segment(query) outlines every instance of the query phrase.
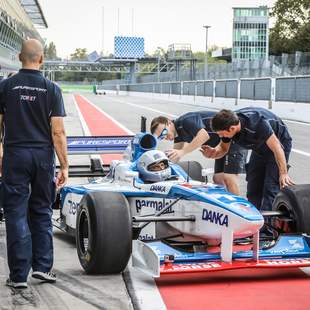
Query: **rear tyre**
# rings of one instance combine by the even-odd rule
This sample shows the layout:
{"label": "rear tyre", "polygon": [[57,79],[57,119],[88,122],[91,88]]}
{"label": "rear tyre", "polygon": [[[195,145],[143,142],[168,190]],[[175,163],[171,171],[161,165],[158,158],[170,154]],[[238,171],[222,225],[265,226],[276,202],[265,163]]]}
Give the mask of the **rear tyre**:
{"label": "rear tyre", "polygon": [[126,267],[132,251],[132,223],[130,211],[128,203],[123,194],[111,192],[90,192],[84,196],[80,204],[77,216],[76,237],[77,253],[81,264],[84,270],[90,274],[105,274],[122,272]]}
{"label": "rear tyre", "polygon": [[274,201],[273,206],[273,210],[277,211],[281,211],[285,213],[290,219],[290,221],[281,220],[279,217],[274,224],[277,228],[279,228],[284,232],[301,233],[305,233],[310,234],[310,184],[305,184],[303,185],[297,185],[286,187],[279,192]]}
{"label": "rear tyre", "polygon": [[202,167],[200,163],[196,161],[180,161],[182,162],[178,162],[178,164],[192,179],[197,181],[204,182],[205,180],[203,176],[202,175]]}

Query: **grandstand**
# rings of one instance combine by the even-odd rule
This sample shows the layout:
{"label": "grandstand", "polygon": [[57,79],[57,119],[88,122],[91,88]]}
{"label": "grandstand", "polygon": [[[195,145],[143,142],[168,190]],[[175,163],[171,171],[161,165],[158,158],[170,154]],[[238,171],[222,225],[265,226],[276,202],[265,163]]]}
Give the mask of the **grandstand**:
{"label": "grandstand", "polygon": [[37,27],[47,28],[47,23],[38,0],[0,0],[0,74],[1,76],[5,76],[10,72],[18,69],[20,66],[18,59],[18,53],[21,47],[22,41],[28,38],[36,38],[43,42],[41,37],[37,30]]}

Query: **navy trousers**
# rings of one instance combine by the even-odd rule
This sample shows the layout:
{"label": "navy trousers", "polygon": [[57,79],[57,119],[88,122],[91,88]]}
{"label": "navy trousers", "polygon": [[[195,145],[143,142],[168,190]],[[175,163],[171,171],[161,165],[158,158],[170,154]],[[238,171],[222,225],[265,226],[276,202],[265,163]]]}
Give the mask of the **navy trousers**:
{"label": "navy trousers", "polygon": [[52,147],[40,148],[4,147],[3,165],[2,169],[3,181],[2,185],[3,197],[3,206],[6,224],[8,265],[10,270],[10,279],[15,282],[26,282],[31,266],[34,271],[48,272],[52,268],[53,262],[53,253],[52,224],[51,220],[52,214],[52,202],[54,201],[56,192],[54,179],[55,171],[55,164],[54,151]]}
{"label": "navy trousers", "polygon": [[[271,152],[267,154],[261,155],[253,151],[250,158],[249,162],[246,166],[247,193],[248,200],[260,210],[268,211],[272,210],[272,205],[276,195],[277,195],[280,190],[279,179],[279,170],[273,154]],[[291,149],[291,144],[289,143],[285,146],[284,151],[287,162],[288,162],[289,157]]]}

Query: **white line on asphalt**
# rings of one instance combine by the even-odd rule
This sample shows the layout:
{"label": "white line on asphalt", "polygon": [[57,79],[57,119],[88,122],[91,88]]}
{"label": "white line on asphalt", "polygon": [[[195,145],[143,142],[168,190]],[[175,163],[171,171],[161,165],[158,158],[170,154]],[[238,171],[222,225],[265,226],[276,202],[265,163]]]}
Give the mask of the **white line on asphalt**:
{"label": "white line on asphalt", "polygon": [[[89,136],[91,136],[92,135],[88,126],[85,120],[75,99],[75,97],[76,96],[72,95],[73,101],[75,105],[79,118],[81,123],[84,134],[84,135]],[[90,155],[89,155],[91,159],[99,159],[101,162],[101,158],[99,154],[92,154]]]}
{"label": "white line on asphalt", "polygon": [[81,95],[80,95],[83,99],[87,101],[87,102],[101,113],[112,121],[121,128],[129,135],[134,135],[134,133],[129,129],[120,123],[111,116],[105,112],[100,108],[94,104],[89,100],[85,97]]}
{"label": "white line on asphalt", "polygon": [[310,153],[306,152],[296,149],[292,149],[292,152],[298,153],[298,154],[310,157]]}
{"label": "white line on asphalt", "polygon": [[91,134],[88,126],[83,116],[75,99],[74,95],[72,95],[73,101],[75,105],[76,109],[78,113],[79,118],[81,123],[84,134],[84,135],[89,136],[91,136]]}
{"label": "white line on asphalt", "polygon": [[158,113],[162,115],[166,115],[172,117],[178,117],[178,116],[173,114],[164,112],[159,110],[147,107],[143,107],[140,105],[128,102],[121,100],[112,98],[114,99],[112,100],[119,102],[119,103],[123,103],[128,105],[133,106],[138,108],[147,110]]}
{"label": "white line on asphalt", "polygon": [[310,126],[310,123],[303,122],[291,120],[283,119],[285,122],[293,123],[306,126]]}

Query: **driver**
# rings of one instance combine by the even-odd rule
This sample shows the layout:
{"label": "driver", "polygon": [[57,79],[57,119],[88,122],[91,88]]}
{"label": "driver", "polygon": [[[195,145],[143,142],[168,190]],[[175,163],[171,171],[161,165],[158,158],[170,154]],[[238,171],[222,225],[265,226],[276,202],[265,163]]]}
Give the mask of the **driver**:
{"label": "driver", "polygon": [[144,182],[158,182],[163,181],[171,177],[171,169],[169,165],[169,161],[167,157],[164,152],[157,150],[151,150],[144,153],[140,157],[137,162],[137,167],[139,174],[141,178]]}

